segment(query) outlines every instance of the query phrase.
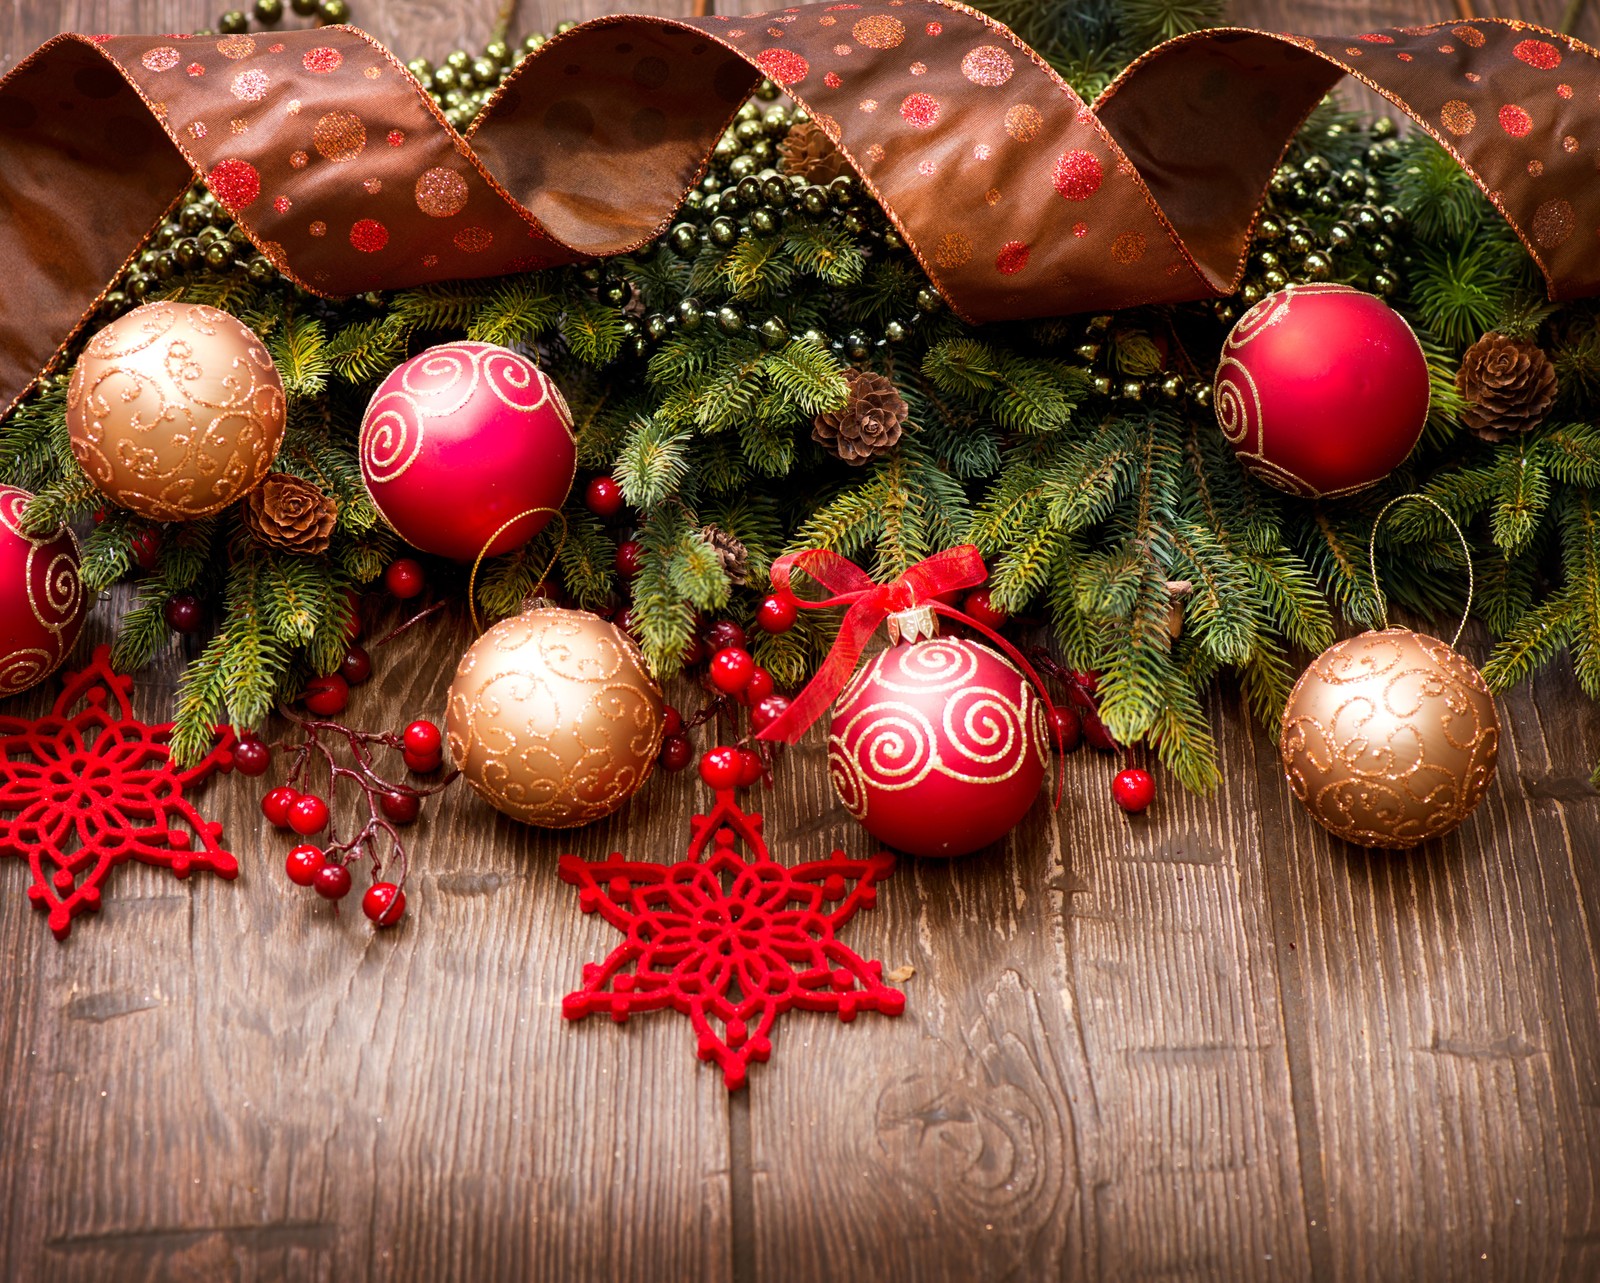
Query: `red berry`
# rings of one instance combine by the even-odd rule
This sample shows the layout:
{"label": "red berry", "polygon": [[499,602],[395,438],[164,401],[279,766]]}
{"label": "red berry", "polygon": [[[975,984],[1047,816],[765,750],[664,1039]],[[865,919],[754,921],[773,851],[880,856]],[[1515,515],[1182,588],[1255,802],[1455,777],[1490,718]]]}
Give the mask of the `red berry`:
{"label": "red berry", "polygon": [[759,755],[752,749],[742,747],[737,750],[740,770],[738,782],[739,787],[748,787],[758,782],[765,773],[765,767]]}
{"label": "red berry", "polygon": [[371,658],[368,652],[360,646],[352,646],[341,663],[339,674],[350,687],[363,684],[370,679],[373,669]]}
{"label": "red berry", "polygon": [[783,695],[771,694],[752,705],[751,714],[752,728],[758,733],[766,729],[788,710],[791,701]]}
{"label": "red berry", "polygon": [[1112,791],[1115,802],[1126,812],[1137,813],[1145,811],[1155,799],[1155,784],[1149,772],[1136,768],[1127,768],[1118,773],[1112,784]]}
{"label": "red berry", "polygon": [[301,795],[294,787],[285,785],[272,789],[262,798],[261,807],[264,816],[276,827],[281,829],[289,827],[289,815],[291,807],[298,801]]}
{"label": "red berry", "polygon": [[664,769],[673,772],[679,772],[687,766],[692,756],[692,744],[688,737],[682,734],[672,734],[663,738],[659,759]]}
{"label": "red berry", "polygon": [[319,871],[328,864],[322,849],[308,844],[296,845],[289,851],[286,861],[286,869],[289,880],[298,886],[312,886]]}
{"label": "red berry", "polygon": [[1091,747],[1102,752],[1116,752],[1120,746],[1096,713],[1088,712],[1081,717],[1084,738]]}
{"label": "red berry", "polygon": [[749,680],[739,696],[740,700],[748,705],[753,706],[774,693],[775,683],[769,671],[759,665],[755,665]]}
{"label": "red berry", "polygon": [[1051,743],[1059,745],[1061,752],[1070,753],[1080,747],[1082,736],[1082,720],[1076,710],[1067,705],[1056,705],[1049,716]]}
{"label": "red berry", "polygon": [[307,709],[321,718],[335,716],[347,709],[349,699],[349,686],[342,676],[335,674],[313,679],[308,685],[302,699]]}
{"label": "red berry", "polygon": [[1008,613],[993,606],[990,589],[980,587],[967,595],[961,608],[965,614],[977,622],[993,630],[999,630],[1009,619]]}
{"label": "red berry", "polygon": [[409,770],[416,774],[431,774],[438,771],[442,765],[442,754],[437,752],[430,754],[414,754],[408,750],[403,752],[403,757],[405,764]]}
{"label": "red berry", "polygon": [[379,798],[380,809],[387,818],[396,824],[410,824],[416,820],[420,812],[420,796],[409,789],[395,789],[384,792]]}
{"label": "red berry", "polygon": [[165,603],[164,614],[168,626],[175,632],[182,634],[192,634],[198,631],[201,625],[203,612],[199,599],[193,593],[181,593],[173,596]]}
{"label": "red berry", "polygon": [[403,734],[403,745],[406,752],[422,757],[439,756],[442,752],[442,737],[439,729],[432,721],[422,720],[415,720],[406,727]]}
{"label": "red berry", "polygon": [[324,800],[313,794],[301,795],[288,809],[288,824],[291,829],[302,836],[310,836],[321,832],[327,827],[329,820],[329,808]]}
{"label": "red berry", "polygon": [[670,737],[680,734],[683,728],[682,716],[674,706],[663,705],[663,737]]}
{"label": "red berry", "polygon": [[614,560],[615,569],[624,579],[632,579],[638,574],[642,566],[643,556],[642,544],[634,540],[627,540],[618,545]]}
{"label": "red berry", "polygon": [[252,737],[238,741],[233,750],[233,766],[240,774],[250,777],[257,777],[263,774],[269,769],[272,755],[269,746],[258,738]]}
{"label": "red berry", "polygon": [[729,620],[722,620],[713,624],[703,635],[707,649],[713,653],[726,649],[747,649],[748,639],[745,630],[736,622]]}
{"label": "red berry", "polygon": [[705,644],[699,636],[692,636],[681,653],[681,662],[686,668],[695,666],[705,658],[706,652]]}
{"label": "red berry", "polygon": [[709,673],[712,685],[724,694],[737,695],[749,685],[756,668],[753,659],[747,651],[735,647],[718,650],[712,657]]}
{"label": "red berry", "polygon": [[152,526],[144,529],[133,539],[131,547],[133,559],[140,569],[147,573],[153,572],[157,567],[162,544],[162,538],[159,528]]}
{"label": "red berry", "polygon": [[402,889],[393,883],[379,882],[371,885],[364,894],[362,902],[363,913],[378,927],[393,926],[403,916],[406,906],[406,898]]}
{"label": "red berry", "polygon": [[348,869],[342,865],[326,864],[315,873],[313,884],[315,891],[321,896],[330,900],[342,899],[351,889],[352,879]]}
{"label": "red berry", "polygon": [[765,598],[758,608],[756,618],[758,625],[769,634],[781,634],[793,628],[798,616],[798,609],[793,599],[787,595],[774,594]]}
{"label": "red berry", "polygon": [[419,596],[425,588],[425,573],[421,564],[414,558],[399,558],[389,565],[384,575],[386,589],[397,599],[408,600]]}
{"label": "red berry", "polygon": [[590,480],[585,491],[585,504],[594,514],[603,518],[614,517],[624,506],[624,498],[621,486],[610,475],[601,475]]}
{"label": "red berry", "polygon": [[702,754],[699,769],[703,781],[715,790],[730,789],[737,787],[742,776],[743,766],[738,749],[726,746],[718,746]]}

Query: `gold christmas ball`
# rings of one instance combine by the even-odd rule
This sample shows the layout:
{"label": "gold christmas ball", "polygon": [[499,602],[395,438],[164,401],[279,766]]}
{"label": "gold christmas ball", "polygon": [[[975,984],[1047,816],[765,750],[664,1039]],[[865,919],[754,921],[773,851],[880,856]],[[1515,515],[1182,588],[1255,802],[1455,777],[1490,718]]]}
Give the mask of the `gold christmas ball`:
{"label": "gold christmas ball", "polygon": [[1401,627],[1368,632],[1332,646],[1311,663],[1294,687],[1283,715],[1280,748],[1284,769],[1293,792],[1318,822],[1337,836],[1361,846],[1396,849],[1412,847],[1456,829],[1480,802],[1495,776],[1499,739],[1498,716],[1491,694],[1478,670],[1445,642]]}
{"label": "gold christmas ball", "polygon": [[630,636],[591,613],[539,606],[491,627],[463,656],[449,691],[446,728],[451,755],[470,785],[495,808],[516,819],[546,828],[576,827],[599,819],[623,807],[652,774],[661,745],[664,723],[662,694]]}
{"label": "gold christmas ball", "polygon": [[285,432],[285,400],[282,382],[263,343],[246,325],[226,312],[203,305],[163,301],[140,306],[102,328],[83,350],[69,383],[67,419],[73,455],[96,486],[112,501],[156,521],[182,521],[214,513],[251,491],[268,474]]}

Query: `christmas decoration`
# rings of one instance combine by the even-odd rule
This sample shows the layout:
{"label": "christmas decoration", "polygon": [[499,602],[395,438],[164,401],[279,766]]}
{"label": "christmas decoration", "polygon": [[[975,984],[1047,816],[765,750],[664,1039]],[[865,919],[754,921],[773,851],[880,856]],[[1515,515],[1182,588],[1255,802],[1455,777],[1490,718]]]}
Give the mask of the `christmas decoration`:
{"label": "christmas decoration", "polygon": [[162,521],[184,521],[216,512],[251,491],[267,474],[285,434],[284,385],[263,343],[246,325],[227,313],[204,305],[162,301],[140,307],[102,328],[87,345],[76,364],[67,393],[67,422],[73,455],[88,477],[110,500],[143,516]]}
{"label": "christmas decoration", "polygon": [[231,879],[238,873],[234,856],[219,847],[222,825],[203,819],[183,794],[218,769],[228,770],[236,738],[230,728],[219,729],[212,750],[190,770],[176,770],[169,757],[170,724],[151,725],[134,719],[129,698],[133,680],[111,669],[109,647],[97,647],[88,668],[68,675],[50,714],[36,721],[0,716],[0,854],[26,859],[34,877],[27,894],[58,940],[68,936],[74,916],[99,909],[110,869],[131,859],[169,869],[181,879],[198,869]]}
{"label": "christmas decoration", "polygon": [[1555,367],[1536,343],[1514,340],[1491,330],[1464,352],[1455,385],[1467,404],[1462,412],[1462,422],[1478,437],[1493,444],[1531,430],[1545,420],[1556,398],[1558,387]]}
{"label": "christmas decoration", "polygon": [[[1315,819],[1336,836],[1363,846],[1404,850],[1456,829],[1480,802],[1494,779],[1499,743],[1499,720],[1491,694],[1480,672],[1454,649],[1460,633],[1450,644],[1409,629],[1387,626],[1335,644],[1313,661],[1295,685],[1283,714],[1280,749],[1290,788]],[[1381,510],[1375,527],[1393,506],[1408,497],[1434,503],[1425,496],[1401,496]]]}
{"label": "christmas decoration", "polygon": [[1237,322],[1223,348],[1213,397],[1219,424],[1248,470],[1279,488],[1306,497],[1330,497],[1354,492],[1376,483],[1404,461],[1420,437],[1429,409],[1429,374],[1424,352],[1407,323],[1381,300],[1341,285],[1292,286],[1258,303]]}
{"label": "christmas decoration", "polygon": [[788,131],[778,149],[786,172],[798,175],[810,183],[824,185],[848,173],[850,169],[849,163],[821,127],[815,121],[807,120],[798,123]]}
{"label": "christmas decoration", "polygon": [[717,1063],[730,1090],[746,1085],[750,1063],[769,1060],[776,1017],[793,1009],[836,1012],[847,1023],[863,1010],[898,1016],[904,1009],[904,994],[883,984],[882,963],[864,960],[836,937],[839,930],[860,910],[875,905],[878,884],[893,872],[893,858],[883,854],[855,860],[836,850],[827,859],[786,867],[774,862],[763,838],[761,816],[740,811],[730,789],[720,789],[710,815],[693,816],[687,860],[672,864],[627,860],[619,854],[592,863],[568,854],[559,861],[560,878],[578,888],[581,910],[599,914],[627,938],[602,963],[585,965],[582,988],[563,999],[563,1015],[572,1021],[602,1011],[620,1024],[635,1012],[671,1008],[691,1018],[700,1059]]}
{"label": "christmas decoration", "polygon": [[465,342],[437,345],[400,365],[377,389],[362,421],[360,447],[362,473],[373,501],[402,538],[418,548],[465,562],[517,548],[538,532],[566,499],[575,475],[576,458],[572,416],[558,388],[536,365],[513,351],[490,344]]}
{"label": "christmas decoration", "polygon": [[720,568],[732,586],[744,586],[750,582],[749,554],[744,544],[734,536],[714,526],[701,527],[700,534],[716,554]]}
{"label": "christmas decoration", "polygon": [[851,370],[844,374],[849,387],[848,400],[840,411],[823,411],[814,421],[812,437],[848,463],[858,466],[893,449],[900,439],[909,409],[889,378],[870,372]]}
{"label": "christmas decoration", "polygon": [[663,736],[663,697],[632,640],[613,624],[585,612],[538,606],[492,627],[464,654],[449,690],[446,732],[452,759],[475,791],[498,810],[518,820],[550,829],[588,824],[618,810],[641,788],[653,771]]}
{"label": "christmas decoration", "polygon": [[75,537],[64,528],[44,537],[31,536],[24,527],[23,513],[32,496],[19,488],[0,485],[0,698],[31,688],[62,665],[81,630],[86,604],[79,573],[79,551]]}
{"label": "christmas decoration", "polygon": [[337,502],[310,483],[289,474],[269,473],[260,486],[250,493],[243,508],[246,524],[254,534],[266,544],[303,555],[319,555],[327,550],[338,515]]}

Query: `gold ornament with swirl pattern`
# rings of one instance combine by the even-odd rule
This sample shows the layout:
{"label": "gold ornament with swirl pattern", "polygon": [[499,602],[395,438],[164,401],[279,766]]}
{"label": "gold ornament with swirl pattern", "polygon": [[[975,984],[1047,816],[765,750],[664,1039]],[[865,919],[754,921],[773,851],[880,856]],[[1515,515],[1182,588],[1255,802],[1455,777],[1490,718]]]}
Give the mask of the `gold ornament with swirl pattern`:
{"label": "gold ornament with swirl pattern", "polygon": [[603,818],[625,805],[651,775],[660,749],[664,725],[662,694],[632,639],[609,622],[586,612],[539,606],[492,626],[463,656],[449,691],[446,726],[451,755],[470,785],[494,807],[515,819],[546,828],[572,828]]}
{"label": "gold ornament with swirl pattern", "polygon": [[67,419],[73,454],[91,480],[111,501],[157,521],[182,521],[214,513],[252,491],[268,474],[285,432],[285,399],[281,379],[261,341],[249,328],[228,313],[206,306],[165,301],[140,306],[102,328],[84,349],[69,383]]}

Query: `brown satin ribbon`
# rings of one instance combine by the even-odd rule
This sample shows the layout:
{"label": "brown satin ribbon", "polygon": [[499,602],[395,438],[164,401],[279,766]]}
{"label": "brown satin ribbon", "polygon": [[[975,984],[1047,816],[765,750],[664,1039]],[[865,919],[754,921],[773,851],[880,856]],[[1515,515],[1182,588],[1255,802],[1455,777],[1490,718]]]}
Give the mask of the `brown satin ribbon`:
{"label": "brown satin ribbon", "polygon": [[453,131],[401,63],[364,33],[341,27],[249,36],[57,36],[0,81],[0,405],[15,400],[92,313],[99,297],[197,173],[270,259],[309,290],[330,295],[519,271],[633,250],[664,231],[732,116],[764,73],[784,86],[844,150],[955,311],[975,322],[1195,299],[1235,287],[1267,181],[1305,115],[1345,73],[1385,96],[1446,146],[1525,241],[1556,299],[1599,292],[1600,59],[1583,43],[1524,23],[1486,19],[1318,39],[1222,29],[1173,40],[1139,59],[1090,108],[1031,50],[984,14],[941,0],[866,0],[739,17],[594,19],[551,41],[519,67],[464,137]]}

